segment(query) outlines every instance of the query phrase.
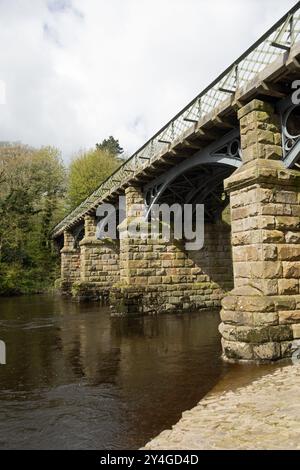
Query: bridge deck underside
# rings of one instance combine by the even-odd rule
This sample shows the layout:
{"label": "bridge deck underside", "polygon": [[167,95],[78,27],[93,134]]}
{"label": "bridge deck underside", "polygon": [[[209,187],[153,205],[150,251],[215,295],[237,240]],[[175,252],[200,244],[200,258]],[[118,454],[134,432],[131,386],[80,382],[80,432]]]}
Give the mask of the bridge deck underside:
{"label": "bridge deck underside", "polygon": [[224,180],[232,174],[234,168],[228,166],[214,165],[200,165],[200,166],[188,171],[181,175],[171,182],[157,199],[158,204],[166,203],[170,205],[175,203],[180,205],[189,204],[204,204],[205,217],[205,221],[212,222],[219,220],[221,213],[228,204],[229,200],[224,191]]}

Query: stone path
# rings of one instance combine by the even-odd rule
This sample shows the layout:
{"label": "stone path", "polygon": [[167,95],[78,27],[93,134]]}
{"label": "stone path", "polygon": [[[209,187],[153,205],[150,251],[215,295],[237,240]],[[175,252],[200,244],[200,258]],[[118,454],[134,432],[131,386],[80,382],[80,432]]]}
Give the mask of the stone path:
{"label": "stone path", "polygon": [[294,365],[283,367],[257,380],[246,386],[233,391],[229,391],[218,394],[209,395],[205,398],[192,410],[184,412],[180,421],[170,430],[164,431],[146,445],[145,449],[193,450],[210,449],[300,449],[300,363]]}

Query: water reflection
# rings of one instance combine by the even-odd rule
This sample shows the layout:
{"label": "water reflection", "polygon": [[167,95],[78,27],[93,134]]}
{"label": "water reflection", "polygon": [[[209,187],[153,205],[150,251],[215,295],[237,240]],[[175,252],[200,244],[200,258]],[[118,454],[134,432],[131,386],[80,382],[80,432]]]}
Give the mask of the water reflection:
{"label": "water reflection", "polygon": [[218,313],[208,313],[138,318],[110,319],[109,310],[94,304],[81,305],[56,297],[34,296],[0,300],[0,336],[7,344],[7,366],[0,366],[0,448],[71,448],[108,449],[137,448],[159,432],[177,422],[183,410],[190,408],[216,384],[227,368],[220,359],[220,343],[217,328],[219,322]]}

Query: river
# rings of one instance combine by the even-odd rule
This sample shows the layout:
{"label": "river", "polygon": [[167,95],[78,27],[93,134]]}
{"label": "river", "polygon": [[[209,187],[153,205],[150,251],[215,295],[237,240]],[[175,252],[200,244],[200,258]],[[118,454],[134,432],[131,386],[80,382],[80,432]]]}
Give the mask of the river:
{"label": "river", "polygon": [[0,449],[137,449],[164,429],[170,427],[178,421],[183,411],[191,408],[229,372],[231,367],[222,362],[218,330],[219,316],[217,312],[203,312],[181,315],[165,315],[158,317],[126,318],[111,318],[109,309],[96,303],[80,304],[55,296],[39,296],[0,298],[0,339],[5,341],[7,350],[7,365],[0,365]]}

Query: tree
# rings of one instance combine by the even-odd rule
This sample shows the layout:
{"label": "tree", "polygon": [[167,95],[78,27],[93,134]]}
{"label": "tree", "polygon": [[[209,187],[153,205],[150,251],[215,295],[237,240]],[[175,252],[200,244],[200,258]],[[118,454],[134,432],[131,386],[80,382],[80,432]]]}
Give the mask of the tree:
{"label": "tree", "polygon": [[24,293],[41,291],[52,284],[55,272],[56,258],[53,252],[49,238],[50,231],[53,225],[61,218],[63,209],[63,198],[65,190],[65,170],[58,150],[51,147],[46,147],[39,149],[34,149],[27,146],[11,144],[0,147],[0,215],[1,219],[0,232],[0,294]]}
{"label": "tree", "polygon": [[81,152],[74,157],[69,167],[68,176],[67,203],[68,211],[74,208],[78,205],[96,189],[100,186],[100,185],[113,171],[117,169],[120,164],[119,160],[115,154],[111,154],[107,149],[101,149],[97,148],[96,150],[90,150],[85,152]]}
{"label": "tree", "polygon": [[120,146],[119,141],[119,140],[114,138],[114,137],[110,135],[108,139],[104,139],[101,143],[96,143],[96,149],[99,150],[104,150],[108,151],[111,155],[117,156],[121,155],[124,151],[122,147]]}

